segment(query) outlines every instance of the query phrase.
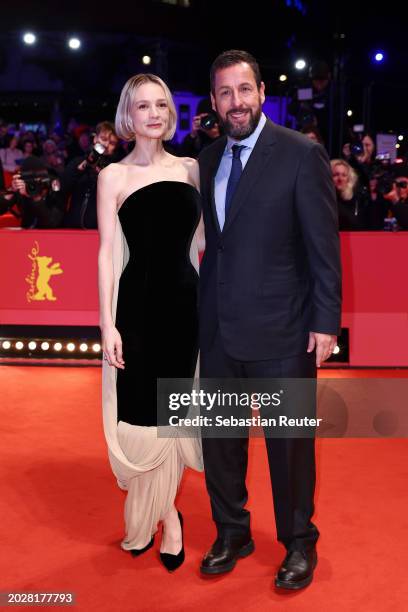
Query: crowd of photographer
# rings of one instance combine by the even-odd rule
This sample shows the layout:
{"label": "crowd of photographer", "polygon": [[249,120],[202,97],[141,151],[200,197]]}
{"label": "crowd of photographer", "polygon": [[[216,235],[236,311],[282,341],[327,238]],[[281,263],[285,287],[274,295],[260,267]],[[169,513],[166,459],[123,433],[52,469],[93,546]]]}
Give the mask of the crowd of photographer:
{"label": "crowd of photographer", "polygon": [[[348,128],[349,132],[343,138],[342,156],[331,161],[333,177],[337,195],[340,230],[350,231],[357,230],[408,230],[408,167],[405,159],[396,159],[394,163],[390,161],[394,156],[389,153],[376,155],[374,134],[364,133],[364,126],[353,126],[359,130]],[[288,93],[288,110],[293,119],[296,129],[312,140],[330,149],[329,135],[331,117],[333,113],[333,99],[332,76],[330,68],[326,62],[319,60],[312,64],[307,76],[300,80]]]}
{"label": "crowd of photographer", "polygon": [[[131,144],[119,141],[113,123],[103,120],[92,130],[87,126],[79,126],[74,120],[70,121],[64,135],[55,130],[46,135],[23,129],[16,130],[15,126],[9,126],[0,120],[0,216],[7,216],[0,225],[18,225],[24,228],[44,229],[57,227],[91,229],[97,229],[96,198],[97,179],[99,171],[110,163],[118,161],[128,153]],[[174,154],[196,158],[204,147],[220,136],[220,129],[217,119],[211,112],[209,100],[205,99],[200,103],[193,121],[191,132],[186,136],[180,146],[166,145],[167,149]]]}
{"label": "crowd of photographer", "polygon": [[[97,229],[96,202],[96,188],[98,172],[110,163],[118,161],[128,153],[131,144],[119,141],[112,123],[103,120],[93,130],[88,126],[81,126],[71,119],[65,133],[55,130],[47,134],[39,134],[29,130],[17,131],[0,120],[0,217],[7,214],[13,221],[12,225],[42,229],[60,227],[90,229]],[[401,159],[391,165],[389,156],[375,155],[375,140],[372,135],[361,133],[344,145],[341,158],[331,160],[332,175],[337,196],[340,230],[408,230],[408,165]],[[173,154],[197,158],[202,149],[221,136],[222,130],[208,98],[204,98],[199,104],[189,132],[179,146],[169,145],[169,149]],[[324,130],[320,128],[324,107],[322,97],[328,82],[324,64],[315,75],[317,107],[321,112],[319,118],[298,125],[299,131],[315,142],[325,145]]]}
{"label": "crowd of photographer", "polygon": [[67,133],[62,135],[56,132],[43,136],[31,131],[20,130],[18,134],[12,127],[0,123],[0,174],[2,181],[0,185],[0,215],[8,215],[12,225],[19,225],[24,228],[46,229],[59,227],[93,229],[97,228],[96,211],[96,190],[97,176],[100,170],[113,161],[119,161],[127,152],[121,147],[112,123],[105,121],[98,124],[93,132],[86,126],[77,126],[75,122],[70,122]]}
{"label": "crowd of photographer", "polygon": [[342,158],[331,160],[332,173],[338,201],[339,223],[340,230],[350,231],[357,230],[382,231],[408,230],[408,165],[404,159],[400,158],[391,163],[390,155],[375,155],[375,141],[373,136],[369,134],[362,134],[355,141],[344,145]]}

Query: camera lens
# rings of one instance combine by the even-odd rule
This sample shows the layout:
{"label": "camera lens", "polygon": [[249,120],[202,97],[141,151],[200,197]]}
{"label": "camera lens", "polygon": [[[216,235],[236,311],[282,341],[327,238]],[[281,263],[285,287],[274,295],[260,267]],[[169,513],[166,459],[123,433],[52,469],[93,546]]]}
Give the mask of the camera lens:
{"label": "camera lens", "polygon": [[361,142],[356,142],[351,145],[350,150],[353,156],[359,156],[363,154],[364,152],[364,148]]}
{"label": "camera lens", "polygon": [[200,125],[200,127],[205,130],[209,130],[213,128],[217,122],[217,119],[215,115],[211,114],[208,114],[201,118]]}

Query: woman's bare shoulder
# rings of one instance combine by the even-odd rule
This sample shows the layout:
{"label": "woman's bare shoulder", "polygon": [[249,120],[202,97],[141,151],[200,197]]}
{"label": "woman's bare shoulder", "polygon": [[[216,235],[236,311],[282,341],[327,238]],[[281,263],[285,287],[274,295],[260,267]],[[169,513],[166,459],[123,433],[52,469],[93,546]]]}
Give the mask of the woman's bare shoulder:
{"label": "woman's bare shoulder", "polygon": [[199,191],[200,180],[199,165],[197,160],[189,157],[181,158],[183,164],[188,174],[189,180]]}
{"label": "woman's bare shoulder", "polygon": [[182,157],[180,158],[179,158],[182,164],[186,166],[188,168],[193,168],[197,166],[198,168],[198,163],[196,159],[189,157]]}
{"label": "woman's bare shoulder", "polygon": [[117,177],[119,174],[123,174],[126,168],[125,164],[117,163],[110,163],[109,165],[102,169],[99,173],[98,178],[102,177],[102,179],[106,179],[113,176]]}

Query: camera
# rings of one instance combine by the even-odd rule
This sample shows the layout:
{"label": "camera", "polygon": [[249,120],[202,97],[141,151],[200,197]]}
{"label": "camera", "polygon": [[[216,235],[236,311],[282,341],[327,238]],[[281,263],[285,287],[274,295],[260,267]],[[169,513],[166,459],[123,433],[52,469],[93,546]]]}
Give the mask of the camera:
{"label": "camera", "polygon": [[350,144],[350,152],[355,158],[364,154],[364,147],[362,141],[358,139],[354,139]]}
{"label": "camera", "polygon": [[218,122],[216,115],[212,113],[209,113],[200,119],[200,127],[204,130],[211,130]]}
{"label": "camera", "polygon": [[350,142],[350,152],[352,156],[356,158],[364,154],[364,146],[362,141],[363,139],[364,125],[360,124],[354,124],[352,130],[352,136]]}
{"label": "camera", "polygon": [[106,147],[100,143],[96,143],[93,147],[88,154],[86,158],[87,165],[93,167],[97,167],[95,166],[101,167],[101,159],[106,149]]}
{"label": "camera", "polygon": [[378,177],[376,190],[378,194],[384,195],[388,194],[393,190],[394,184],[394,178],[390,172],[385,172]]}
{"label": "camera", "polygon": [[22,171],[20,174],[20,179],[24,181],[27,193],[31,197],[39,195],[45,187],[49,190],[51,183],[52,179],[47,170],[43,169],[41,170],[36,170]]}

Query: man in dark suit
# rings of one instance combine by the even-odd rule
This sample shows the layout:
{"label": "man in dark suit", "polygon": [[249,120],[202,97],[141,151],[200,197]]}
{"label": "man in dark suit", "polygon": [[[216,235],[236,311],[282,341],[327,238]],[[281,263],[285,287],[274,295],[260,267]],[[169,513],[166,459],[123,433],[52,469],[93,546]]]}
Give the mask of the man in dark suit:
{"label": "man in dark suit", "polygon": [[[210,77],[212,102],[226,135],[204,150],[199,157],[206,241],[206,248],[201,267],[200,322],[201,376],[207,378],[316,378],[316,369],[333,351],[340,326],[341,280],[336,200],[328,159],[322,146],[293,131],[274,124],[263,115],[264,87],[256,60],[245,51],[229,51],[220,55],[213,64]],[[277,587],[297,590],[311,583],[317,561],[316,544],[319,532],[311,520],[314,511],[315,461],[313,438],[272,438],[266,437],[278,539],[286,548],[287,554],[275,578]],[[250,554],[255,547],[251,537],[249,512],[245,509],[248,438],[220,438],[203,437],[206,480],[218,537],[202,561],[201,571],[206,574],[219,574],[233,569],[237,560]]]}

